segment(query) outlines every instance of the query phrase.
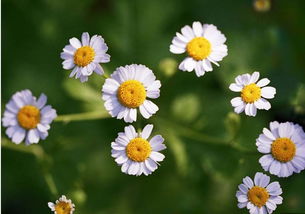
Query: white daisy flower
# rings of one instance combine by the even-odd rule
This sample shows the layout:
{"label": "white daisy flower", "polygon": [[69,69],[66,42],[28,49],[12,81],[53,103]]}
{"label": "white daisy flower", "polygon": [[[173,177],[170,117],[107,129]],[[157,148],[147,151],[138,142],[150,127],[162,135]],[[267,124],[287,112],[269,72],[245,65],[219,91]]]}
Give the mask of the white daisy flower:
{"label": "white daisy flower", "polygon": [[166,147],[163,143],[164,139],[161,135],[157,135],[148,140],[154,126],[149,124],[150,125],[146,125],[141,133],[136,133],[135,128],[131,125],[125,127],[125,132],[119,133],[115,141],[111,143],[112,151],[112,157],[115,158],[116,163],[121,166],[121,171],[126,174],[139,176],[143,173],[146,176],[150,174],[155,171],[158,167],[158,162],[162,161],[166,157],[158,151],[165,150]]}
{"label": "white daisy flower", "polygon": [[264,78],[258,81],[260,74],[259,72],[254,72],[252,75],[248,74],[238,75],[235,79],[235,83],[231,83],[229,87],[231,91],[242,93],[240,97],[236,97],[231,100],[231,103],[234,108],[234,111],[239,114],[245,111],[245,114],[249,116],[256,116],[257,109],[261,109],[268,110],[271,108],[271,104],[265,99],[272,99],[276,93],[276,89],[270,86],[266,87],[270,82],[270,79]]}
{"label": "white daisy flower", "polygon": [[87,81],[89,76],[94,72],[100,75],[104,73],[103,69],[99,63],[106,63],[110,61],[110,55],[106,53],[108,48],[102,36],[95,35],[90,39],[89,33],[85,32],[82,35],[81,41],[74,37],[69,40],[70,44],[65,46],[61,54],[61,58],[64,60],[62,64],[64,69],[69,70],[73,69],[69,77],[74,77],[82,82]]}
{"label": "white daisy flower", "polygon": [[8,136],[14,143],[19,144],[25,139],[26,145],[38,143],[40,139],[44,140],[48,135],[48,131],[50,127],[51,122],[57,117],[56,111],[50,105],[46,105],[47,99],[46,95],[41,94],[37,101],[32,94],[30,90],[23,90],[14,94],[11,99],[6,105],[6,107],[2,121],[4,127],[7,127],[6,132]]}
{"label": "white daisy flower", "polygon": [[75,206],[70,199],[67,199],[65,195],[63,195],[58,199],[60,200],[56,200],[56,203],[48,202],[48,207],[52,210],[50,211],[54,211],[54,214],[73,214],[74,210],[75,210]]}
{"label": "white daisy flower", "polygon": [[263,173],[257,172],[254,178],[254,183],[251,178],[247,176],[248,177],[243,178],[243,183],[238,186],[239,190],[237,191],[236,195],[238,202],[238,207],[241,208],[247,207],[250,214],[267,214],[267,213],[271,214],[277,207],[277,205],[282,204],[283,199],[280,195],[282,194],[282,190],[280,186],[279,182],[273,182],[269,184],[271,178]]}
{"label": "white daisy flower", "polygon": [[117,119],[122,119],[123,117],[125,122],[131,122],[136,121],[137,117],[137,108],[138,108],[143,117],[147,119],[149,118],[159,110],[158,106],[151,101],[146,99],[148,98],[155,99],[159,97],[161,84],[159,80],[156,80],[156,78],[152,71],[144,65],[140,65],[132,64],[124,67],[120,67],[116,69],[109,79],[107,78],[104,85],[102,90],[103,94],[102,99],[103,97],[105,107],[112,117],[117,117]]}
{"label": "white daisy flower", "polygon": [[175,37],[174,37],[170,46],[170,52],[177,54],[181,54],[187,52],[188,56],[180,63],[179,68],[181,70],[190,72],[194,70],[198,77],[203,76],[205,72],[209,72],[213,70],[211,62],[219,66],[218,62],[222,60],[227,54],[227,47],[225,44],[226,38],[217,28],[217,27],[211,24],[202,24],[199,22],[193,22],[192,27],[187,25],[182,28],[180,33],[177,32]]}
{"label": "white daisy flower", "polygon": [[297,173],[305,169],[305,134],[301,126],[294,124],[290,122],[280,123],[275,121],[270,123],[270,129],[264,128],[262,133],[257,140],[256,143],[258,151],[264,154],[266,154],[259,159],[261,165],[265,171],[269,171],[270,173],[279,177],[287,177],[293,174],[294,172]]}

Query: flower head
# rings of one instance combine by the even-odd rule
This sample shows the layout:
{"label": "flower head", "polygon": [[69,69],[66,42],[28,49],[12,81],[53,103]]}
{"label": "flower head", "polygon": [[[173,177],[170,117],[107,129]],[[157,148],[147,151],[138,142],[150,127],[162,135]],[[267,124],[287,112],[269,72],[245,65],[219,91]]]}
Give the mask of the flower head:
{"label": "flower head", "polygon": [[74,77],[82,82],[87,81],[89,76],[94,72],[101,75],[104,73],[103,69],[99,63],[106,63],[110,61],[110,55],[106,53],[108,48],[103,38],[98,35],[94,35],[91,39],[87,32],[84,32],[82,35],[81,41],[74,37],[69,40],[70,44],[65,46],[61,54],[61,58],[64,60],[62,64],[64,69],[68,70],[73,69],[69,77]]}
{"label": "flower head", "polygon": [[255,72],[251,75],[247,74],[240,75],[235,78],[235,83],[233,83],[229,86],[230,90],[236,92],[240,92],[240,97],[236,97],[231,100],[231,103],[234,108],[234,111],[239,114],[245,111],[245,114],[249,116],[256,116],[257,109],[263,109],[268,110],[271,108],[271,104],[265,99],[272,99],[276,93],[276,89],[270,86],[266,87],[270,82],[268,78],[264,78],[258,81],[260,74],[259,72]]}
{"label": "flower head", "polygon": [[241,208],[247,207],[247,208],[251,214],[263,214],[272,213],[276,209],[278,204],[281,204],[283,199],[280,195],[282,194],[282,190],[278,182],[274,182],[270,183],[270,177],[262,173],[256,172],[254,179],[254,183],[251,178],[247,176],[248,177],[243,178],[243,183],[238,186],[239,190],[237,191],[236,195],[238,202],[238,207]]}
{"label": "flower head", "polygon": [[205,72],[209,72],[213,70],[211,62],[219,66],[218,62],[222,60],[227,54],[227,47],[225,44],[226,38],[217,28],[217,27],[211,24],[202,24],[199,22],[193,22],[192,27],[187,25],[182,28],[180,33],[177,32],[175,37],[174,37],[170,46],[170,51],[175,54],[181,54],[187,52],[188,56],[180,63],[179,68],[181,70],[190,72],[194,70],[198,77],[203,76]]}
{"label": "flower head", "polygon": [[301,126],[294,124],[290,122],[280,123],[275,121],[270,123],[270,129],[264,128],[262,133],[256,141],[258,151],[264,154],[266,154],[259,159],[261,165],[265,171],[269,171],[270,173],[279,177],[287,177],[293,174],[294,172],[297,173],[305,169],[305,134]]}
{"label": "flower head", "polygon": [[138,176],[142,174],[146,175],[146,176],[150,174],[158,168],[158,162],[162,161],[166,157],[158,151],[165,150],[166,147],[163,143],[164,140],[161,135],[157,135],[148,140],[153,128],[153,125],[146,125],[141,133],[136,133],[135,128],[131,125],[125,127],[125,132],[119,133],[115,141],[111,143],[112,151],[112,156],[115,160],[121,167],[122,172],[130,175],[134,175]]}
{"label": "flower head", "polygon": [[49,201],[48,206],[51,210],[52,211],[54,211],[54,214],[73,214],[74,210],[75,210],[75,206],[70,199],[67,199],[65,195],[63,195],[54,203],[50,202]]}
{"label": "flower head", "polygon": [[161,84],[159,80],[156,80],[156,78],[152,71],[144,65],[140,65],[132,64],[124,67],[120,67],[112,74],[110,78],[106,79],[105,83],[102,90],[103,94],[102,98],[105,102],[105,108],[108,110],[112,117],[117,117],[117,119],[124,119],[125,122],[131,122],[136,121],[137,117],[137,108],[138,108],[143,117],[147,119],[157,112],[159,108],[151,101],[146,98],[154,99],[159,97]]}
{"label": "flower head", "polygon": [[32,94],[30,90],[24,90],[14,94],[11,99],[6,105],[6,107],[2,121],[4,127],[7,127],[6,133],[13,143],[20,144],[25,138],[25,142],[27,145],[35,143],[38,143],[40,139],[45,139],[48,135],[48,131],[50,128],[50,124],[57,116],[56,112],[50,105],[46,105],[47,99],[46,95],[41,94],[38,100]]}

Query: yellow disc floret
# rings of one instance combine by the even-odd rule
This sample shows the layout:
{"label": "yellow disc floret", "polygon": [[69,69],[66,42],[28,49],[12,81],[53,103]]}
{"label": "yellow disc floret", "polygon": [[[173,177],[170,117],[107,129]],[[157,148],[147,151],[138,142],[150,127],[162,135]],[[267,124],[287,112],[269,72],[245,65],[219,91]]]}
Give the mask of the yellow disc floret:
{"label": "yellow disc floret", "polygon": [[254,83],[247,85],[242,89],[241,93],[241,97],[244,102],[249,103],[253,103],[259,99],[261,98],[261,88],[259,87]]}
{"label": "yellow disc floret", "polygon": [[277,160],[281,162],[287,162],[291,160],[292,160],[295,155],[296,151],[296,147],[294,143],[288,138],[278,138],[272,143],[271,148],[271,152],[273,157]]}
{"label": "yellow disc floret", "polygon": [[28,130],[36,128],[37,125],[40,121],[40,111],[37,107],[30,105],[26,105],[20,109],[17,115],[17,119],[20,126]]}
{"label": "yellow disc floret", "polygon": [[58,201],[60,202],[56,203],[55,208],[56,213],[59,214],[70,214],[71,210],[72,212],[72,207],[71,203],[62,201]]}
{"label": "yellow disc floret", "polygon": [[84,67],[91,63],[94,59],[95,55],[95,53],[94,49],[88,46],[84,46],[82,47],[77,49],[74,55],[74,63],[77,65],[81,67]]}
{"label": "yellow disc floret", "polygon": [[138,162],[142,162],[146,160],[149,156],[151,152],[151,148],[150,143],[146,140],[142,138],[133,138],[129,143],[126,148],[126,155],[132,160]]}
{"label": "yellow disc floret", "polygon": [[208,40],[203,37],[197,37],[193,39],[187,44],[187,45],[186,49],[189,56],[198,61],[206,58],[210,55],[211,51],[211,44]]}
{"label": "yellow disc floret", "polygon": [[122,105],[123,105],[130,108],[136,108],[138,107],[145,101],[146,97],[146,91],[142,83],[136,80],[130,80],[123,82],[120,86],[117,92],[117,95],[118,99]]}
{"label": "yellow disc floret", "polygon": [[248,197],[249,201],[251,201],[255,206],[260,207],[264,206],[268,200],[269,198],[269,194],[267,190],[265,188],[257,186],[253,186],[248,192]]}

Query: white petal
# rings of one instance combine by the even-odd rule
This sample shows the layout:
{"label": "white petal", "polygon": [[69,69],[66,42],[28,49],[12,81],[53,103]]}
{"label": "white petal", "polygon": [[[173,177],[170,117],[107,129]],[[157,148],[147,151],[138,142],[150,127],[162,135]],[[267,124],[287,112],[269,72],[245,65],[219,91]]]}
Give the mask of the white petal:
{"label": "white petal", "polygon": [[188,26],[184,26],[181,30],[181,31],[183,35],[184,36],[188,39],[190,40],[194,38],[195,36],[193,31],[191,27],[187,25]]}
{"label": "white petal", "polygon": [[167,147],[162,143],[164,142],[164,138],[160,135],[157,135],[153,137],[150,141],[151,146],[153,151],[160,151],[165,149]]}
{"label": "white petal", "polygon": [[258,100],[254,102],[254,105],[257,107],[255,108],[269,110],[271,108],[271,104],[265,99],[263,98],[262,98],[258,99]]}
{"label": "white petal", "polygon": [[40,109],[46,104],[47,100],[47,99],[46,95],[42,93],[37,101],[36,106]]}
{"label": "white petal", "polygon": [[37,129],[33,129],[29,130],[29,131],[27,135],[27,139],[29,143],[38,143],[39,141],[39,133]]}
{"label": "white petal", "polygon": [[279,162],[275,160],[271,163],[270,169],[270,173],[274,175],[278,175],[281,169],[281,165],[280,162]]}
{"label": "white petal", "polygon": [[244,184],[240,184],[238,187],[240,191],[244,194],[247,194],[248,190],[249,190],[247,186]]}
{"label": "white petal", "polygon": [[193,31],[196,37],[201,37],[203,34],[203,27],[201,23],[199,22],[193,22],[192,28],[193,26]]}
{"label": "white petal", "polygon": [[55,204],[51,202],[48,202],[48,207],[52,210],[50,211],[55,211]]}
{"label": "white petal", "polygon": [[193,71],[197,63],[196,62],[193,58],[189,57],[187,57],[184,61],[184,66],[185,70],[191,72],[189,71]]}
{"label": "white petal", "polygon": [[275,139],[274,135],[273,135],[271,131],[270,133],[270,130],[266,128],[264,128],[263,131],[264,135],[270,139],[270,140],[274,141]]}
{"label": "white petal", "polygon": [[137,137],[137,134],[135,128],[131,125],[127,126],[124,128],[125,133],[129,140],[131,140]]}
{"label": "white petal", "polygon": [[203,67],[203,63],[199,61],[199,62],[196,63],[195,72],[197,76],[198,77],[203,76],[205,73],[205,69]]}
{"label": "white petal", "polygon": [[245,110],[246,105],[244,104],[241,105],[236,107],[235,106],[234,111],[235,113],[239,114]]}
{"label": "white petal", "polygon": [[243,195],[238,196],[237,200],[238,198],[238,202],[243,203],[244,203],[248,201],[248,197],[246,195],[242,194]]}
{"label": "white petal", "polygon": [[185,52],[185,49],[172,44],[171,46],[170,44],[170,52],[174,53],[175,54],[181,54]]}
{"label": "white petal", "polygon": [[244,103],[241,97],[236,97],[232,99],[231,102],[231,103],[233,107],[237,107],[244,104]]}
{"label": "white petal", "polygon": [[101,65],[99,64],[97,64],[94,70],[94,72],[100,75],[104,74],[104,71]]}
{"label": "white petal", "polygon": [[274,96],[276,93],[276,89],[273,87],[267,86],[269,87],[263,87],[261,90],[262,97],[269,99],[275,98],[274,97]]}
{"label": "white petal", "polygon": [[250,82],[250,83],[254,83],[258,80],[260,75],[259,72],[255,72],[251,75]]}
{"label": "white petal", "polygon": [[145,160],[145,166],[152,172],[156,170],[157,168],[157,164],[154,162],[156,161],[154,161],[150,158],[149,158]]}
{"label": "white petal", "polygon": [[273,182],[269,184],[266,188],[267,189],[269,194],[273,196],[276,196],[282,194],[282,190],[279,184],[279,182]]}
{"label": "white petal", "polygon": [[137,119],[137,109],[133,108],[131,110],[130,108],[129,115],[129,117],[133,120],[131,121],[136,121]]}
{"label": "white petal", "polygon": [[139,170],[140,166],[140,163],[138,162],[131,162],[131,163],[128,170],[128,174],[132,175],[136,175]]}
{"label": "white petal", "polygon": [[74,37],[75,38],[71,38],[69,41],[72,46],[77,49],[81,47],[82,46],[80,41],[76,38]]}
{"label": "white petal", "polygon": [[203,67],[204,70],[208,72],[212,71],[213,70],[212,65],[209,60],[205,59],[206,60],[202,60],[201,63]]}
{"label": "white petal", "polygon": [[262,87],[263,87],[269,84],[270,82],[270,80],[266,78],[265,78],[261,79],[261,80],[257,82],[257,86]]}
{"label": "white petal", "polygon": [[125,155],[120,155],[122,156],[117,157],[115,160],[116,163],[120,165],[121,165],[127,161],[128,159],[129,158]]}
{"label": "white petal", "polygon": [[243,182],[248,188],[252,188],[254,184],[251,178],[247,176],[248,177],[243,178]]}
{"label": "white petal", "polygon": [[262,173],[259,172],[255,174],[254,182],[256,186],[265,187],[269,184],[270,181],[270,177]]}
{"label": "white petal", "polygon": [[150,158],[157,162],[163,161],[163,160],[165,157],[163,154],[155,151],[152,151],[150,155]]}
{"label": "white petal", "polygon": [[231,83],[233,84],[230,84],[229,88],[231,91],[238,92],[242,91],[243,87],[242,85],[239,85],[235,83]]}
{"label": "white petal", "polygon": [[153,127],[153,125],[151,124],[149,124],[145,126],[141,134],[141,136],[143,139],[147,139],[150,135],[152,131]]}
{"label": "white petal", "polygon": [[17,144],[21,143],[25,137],[26,132],[23,128],[19,127],[16,127],[12,136],[12,142],[16,143]]}
{"label": "white petal", "polygon": [[89,46],[90,37],[88,32],[84,32],[82,35],[82,45],[85,46]]}
{"label": "white petal", "polygon": [[74,61],[73,59],[69,59],[64,61],[63,62],[62,64],[64,69],[69,70],[73,68],[75,66]]}

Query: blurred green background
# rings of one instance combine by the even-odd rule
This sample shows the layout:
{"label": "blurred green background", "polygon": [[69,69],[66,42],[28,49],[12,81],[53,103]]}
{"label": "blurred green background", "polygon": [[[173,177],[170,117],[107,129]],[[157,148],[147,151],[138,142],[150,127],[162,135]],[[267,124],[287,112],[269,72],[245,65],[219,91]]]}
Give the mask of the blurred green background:
{"label": "blurred green background", "polygon": [[[305,126],[305,0],[273,0],[271,10],[263,13],[254,10],[253,1],[247,0],[165,0],[146,1],[142,0],[2,0],[2,111],[13,93],[28,87],[36,97],[43,91],[48,97],[48,101],[60,115],[93,111],[105,114],[100,90],[105,79],[95,74],[89,78],[89,82],[82,84],[77,80],[68,78],[69,71],[62,70],[60,52],[71,37],[80,37],[82,32],[102,35],[109,47],[111,62],[103,66],[109,75],[118,66],[134,63],[144,64],[153,70],[162,83],[161,97],[155,101],[161,110],[149,120],[141,120],[136,124],[138,129],[148,123],[155,124],[154,134],[161,133],[168,148],[164,153],[167,158],[151,176],[134,177],[123,174],[111,156],[111,143],[126,124],[110,117],[98,120],[54,122],[47,139],[39,144],[46,154],[41,158],[40,146],[15,146],[7,140],[3,128],[2,141],[6,144],[2,148],[2,214],[32,214],[51,213],[46,202],[54,201],[64,194],[76,204],[76,214],[137,213],[169,213],[173,214],[190,213],[247,213],[247,210],[238,210],[235,195],[237,186],[245,176],[254,176],[255,172],[263,170],[258,162],[261,154],[256,151],[255,140],[269,121],[293,121]],[[185,73],[176,70],[177,63],[185,56],[170,54],[169,48],[172,38],[183,26],[197,20],[215,25],[226,35],[229,54],[213,71],[200,78],[193,73]],[[269,111],[259,111],[255,118],[235,115],[229,101],[238,94],[229,91],[228,87],[236,75],[259,70],[262,76],[271,79],[271,85],[277,88],[276,98],[271,101],[273,108]],[[283,189],[284,202],[275,213],[305,213],[305,171],[285,179],[272,176],[272,180],[279,180]],[[58,194],[50,192],[52,174]]]}

